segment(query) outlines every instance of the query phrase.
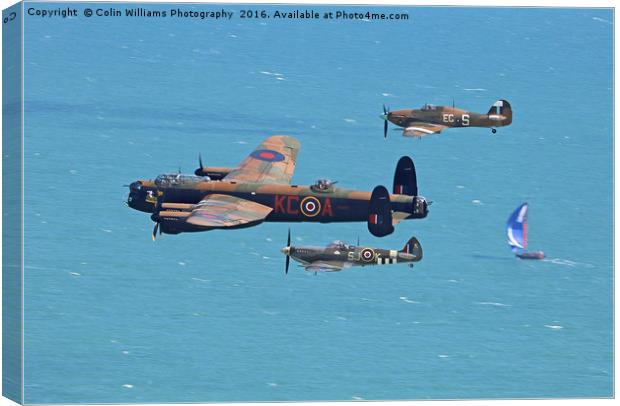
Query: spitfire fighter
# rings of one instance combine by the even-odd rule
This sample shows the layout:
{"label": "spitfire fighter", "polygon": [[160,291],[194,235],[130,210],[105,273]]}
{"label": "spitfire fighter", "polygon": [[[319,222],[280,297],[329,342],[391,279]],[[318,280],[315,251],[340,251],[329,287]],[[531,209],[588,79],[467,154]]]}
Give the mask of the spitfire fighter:
{"label": "spitfire fighter", "polygon": [[152,213],[151,219],[156,223],[153,232],[153,240],[158,232],[169,234],[250,227],[265,222],[337,222],[366,221],[372,235],[381,237],[393,233],[395,224],[403,220],[425,218],[428,212],[428,203],[424,197],[419,196],[415,168],[412,159],[405,156],[399,160],[394,177],[392,195],[384,186],[378,186],[371,192],[350,190],[335,187],[333,182],[323,179],[310,186],[290,184],[301,143],[291,136],[272,136],[263,141],[237,168],[222,168],[204,167],[201,160],[195,175],[165,174],[159,176],[154,180],[139,180],[130,184],[127,205],[136,210]]}
{"label": "spitfire fighter", "polygon": [[413,263],[421,260],[423,255],[421,246],[418,240],[413,236],[400,251],[366,247],[355,245],[350,245],[340,241],[335,241],[324,247],[301,246],[297,247],[291,245],[289,230],[287,246],[280,251],[286,255],[285,272],[288,274],[290,258],[300,263],[306,271],[315,272],[333,272],[355,266],[383,265],[401,263],[408,263],[413,267]]}
{"label": "spitfire fighter", "polygon": [[387,137],[388,121],[400,127],[404,127],[403,136],[420,138],[430,134],[437,134],[446,128],[465,127],[490,127],[493,134],[497,132],[496,127],[506,126],[512,123],[512,111],[509,102],[505,100],[498,100],[491,107],[487,114],[483,114],[466,111],[459,108],[426,104],[420,109],[413,109],[397,110],[392,112],[384,105],[381,117],[384,121],[384,137]]}

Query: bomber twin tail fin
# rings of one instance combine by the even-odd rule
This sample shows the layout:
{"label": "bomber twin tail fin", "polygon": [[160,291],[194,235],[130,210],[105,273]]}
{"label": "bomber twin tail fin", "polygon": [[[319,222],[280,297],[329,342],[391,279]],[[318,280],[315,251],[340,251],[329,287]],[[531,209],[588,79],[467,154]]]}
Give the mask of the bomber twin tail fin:
{"label": "bomber twin tail fin", "polygon": [[387,189],[383,186],[376,186],[372,193],[369,206],[368,221],[368,229],[374,236],[381,237],[391,234],[394,230],[391,208],[390,196]]}
{"label": "bomber twin tail fin", "polygon": [[409,156],[404,156],[399,159],[395,172],[393,186],[393,193],[412,196],[417,196],[418,192],[416,172],[413,160]]}

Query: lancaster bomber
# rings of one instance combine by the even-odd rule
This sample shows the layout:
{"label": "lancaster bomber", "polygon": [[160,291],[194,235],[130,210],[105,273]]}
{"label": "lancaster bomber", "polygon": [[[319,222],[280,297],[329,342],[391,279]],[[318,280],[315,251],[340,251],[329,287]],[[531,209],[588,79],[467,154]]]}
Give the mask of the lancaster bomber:
{"label": "lancaster bomber", "polygon": [[421,246],[418,240],[413,236],[401,250],[389,250],[359,246],[346,244],[342,241],[335,241],[324,247],[298,246],[291,246],[291,238],[289,229],[287,245],[281,250],[286,256],[285,271],[287,275],[291,258],[300,263],[306,271],[315,272],[333,272],[354,266],[360,266],[383,265],[401,263],[408,263],[413,267],[413,263],[421,260],[423,255]]}
{"label": "lancaster bomber", "polygon": [[403,220],[427,217],[428,204],[425,198],[418,195],[416,172],[412,159],[404,155],[398,162],[394,178],[392,195],[384,186],[376,186],[372,192],[352,190],[334,187],[335,183],[322,178],[310,186],[290,184],[301,143],[293,137],[276,135],[266,138],[237,168],[217,167],[205,167],[199,157],[200,166],[193,175],[173,174],[161,174],[154,180],[139,180],[130,184],[127,205],[136,210],[152,213],[151,218],[155,223],[152,236],[154,240],[157,232],[169,234],[250,227],[264,222],[337,222],[366,221],[370,232],[379,238],[394,232],[394,225]]}
{"label": "lancaster bomber", "polygon": [[384,137],[387,137],[388,122],[404,128],[402,136],[419,138],[431,134],[437,134],[446,128],[463,127],[490,127],[493,134],[497,132],[496,127],[506,126],[512,123],[512,108],[507,100],[498,100],[491,107],[487,114],[483,114],[466,111],[458,108],[446,106],[438,106],[426,104],[420,109],[404,109],[391,112],[384,104],[381,117],[384,121]]}

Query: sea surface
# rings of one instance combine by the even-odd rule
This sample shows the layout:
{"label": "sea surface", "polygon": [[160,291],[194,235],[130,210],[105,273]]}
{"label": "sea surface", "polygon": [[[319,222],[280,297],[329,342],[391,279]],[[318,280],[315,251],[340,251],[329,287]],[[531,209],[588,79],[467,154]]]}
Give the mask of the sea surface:
{"label": "sea surface", "polygon": [[[612,43],[613,15],[610,9],[348,7],[348,11],[407,12],[407,21],[239,19],[240,9],[337,11],[343,7],[231,6],[174,5],[186,11],[234,10],[233,19],[83,17],[84,8],[108,8],[108,4],[76,5],[78,18],[25,17],[25,402],[32,403],[176,402],[609,397],[613,395]],[[302,143],[293,182],[307,185],[324,176],[338,182],[338,186],[363,190],[390,184],[398,157],[409,154],[416,163],[420,193],[433,202],[427,219],[402,222],[387,238],[373,238],[364,223],[320,224],[265,223],[248,229],[163,236],[152,242],[150,217],[125,206],[129,182],[171,172],[193,173],[201,153],[206,166],[235,166],[269,134],[295,135]],[[294,244],[322,245],[336,239],[398,250],[414,235],[424,248],[424,259],[412,269],[404,265],[358,268],[315,276],[296,266],[285,276],[282,248],[290,226]],[[382,103],[393,109],[419,107],[426,103],[456,106],[485,113],[497,98],[511,101],[515,122],[494,135],[485,128],[453,129],[420,140],[405,138],[391,125],[387,140],[382,135]],[[514,257],[506,244],[505,220],[525,200],[530,203],[530,248],[546,251],[545,261],[523,261]],[[112,5],[116,9],[141,6],[151,10],[169,10],[171,6]],[[62,8],[67,5],[26,3],[26,7]]]}

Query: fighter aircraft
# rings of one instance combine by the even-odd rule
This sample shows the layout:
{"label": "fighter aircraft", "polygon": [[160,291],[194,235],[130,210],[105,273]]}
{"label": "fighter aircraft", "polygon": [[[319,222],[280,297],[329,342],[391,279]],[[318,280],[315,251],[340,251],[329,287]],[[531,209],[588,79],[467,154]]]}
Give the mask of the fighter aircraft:
{"label": "fighter aircraft", "polygon": [[413,236],[400,251],[374,248],[360,246],[358,241],[357,245],[349,245],[342,241],[335,241],[324,247],[301,246],[297,247],[291,245],[291,235],[289,229],[287,244],[281,251],[286,256],[285,271],[287,275],[291,258],[300,263],[306,271],[315,272],[334,272],[354,266],[362,266],[383,265],[401,263],[407,263],[411,266],[422,259],[423,253],[419,241]]}
{"label": "fighter aircraft", "polygon": [[333,222],[366,221],[370,232],[379,237],[391,234],[394,230],[394,225],[403,220],[427,217],[428,204],[425,198],[418,195],[417,179],[413,160],[405,156],[399,160],[394,177],[392,195],[384,186],[376,186],[372,192],[350,190],[334,187],[335,182],[320,178],[312,187],[290,184],[301,143],[293,137],[276,135],[267,138],[236,168],[222,168],[204,167],[199,157],[200,166],[193,175],[173,174],[161,174],[154,180],[139,180],[130,184],[127,205],[136,210],[152,213],[151,218],[155,223],[152,236],[154,240],[157,232],[171,234],[219,229],[232,229],[254,226],[264,221],[277,222]]}
{"label": "fighter aircraft", "polygon": [[496,127],[506,126],[512,123],[512,111],[509,102],[505,100],[497,100],[486,114],[475,113],[453,107],[426,104],[420,109],[407,109],[390,112],[384,104],[381,117],[384,121],[384,137],[387,137],[388,121],[399,126],[404,127],[403,136],[420,138],[430,134],[437,134],[446,128],[463,127],[491,127],[492,134],[497,132]]}

